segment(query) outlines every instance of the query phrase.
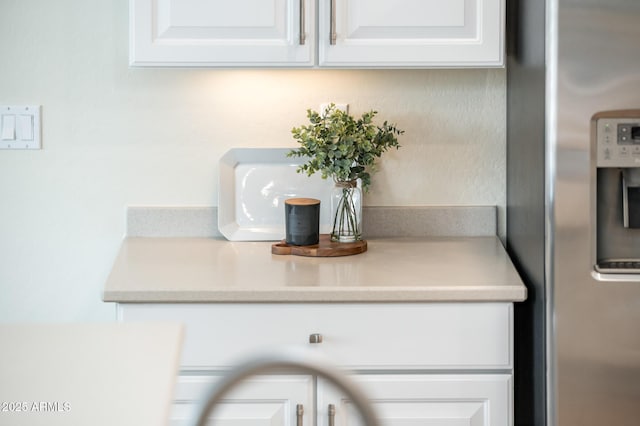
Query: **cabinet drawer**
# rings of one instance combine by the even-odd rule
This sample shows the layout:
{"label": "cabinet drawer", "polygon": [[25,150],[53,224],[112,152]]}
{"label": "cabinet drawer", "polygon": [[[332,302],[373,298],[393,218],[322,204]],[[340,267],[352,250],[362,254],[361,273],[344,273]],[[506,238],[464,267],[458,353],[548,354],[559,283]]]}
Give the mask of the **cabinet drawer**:
{"label": "cabinet drawer", "polygon": [[[183,369],[214,368],[226,369],[261,350],[272,350],[286,346],[308,346],[320,352],[336,365],[356,369],[511,369],[512,307],[510,303],[427,303],[405,304],[288,304],[119,304],[119,316],[121,321],[171,321],[185,324],[186,333],[182,359]],[[309,336],[315,333],[322,335],[323,343],[309,344]]]}

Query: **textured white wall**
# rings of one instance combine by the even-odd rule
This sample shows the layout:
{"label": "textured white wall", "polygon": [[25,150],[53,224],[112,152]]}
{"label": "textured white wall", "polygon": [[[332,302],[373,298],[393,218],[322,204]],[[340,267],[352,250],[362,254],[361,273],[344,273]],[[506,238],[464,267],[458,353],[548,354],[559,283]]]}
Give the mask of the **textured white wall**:
{"label": "textured white wall", "polygon": [[377,108],[381,118],[394,122],[407,133],[401,138],[402,149],[386,155],[366,200],[366,205],[499,205],[502,231],[504,235],[505,175],[505,70],[272,70],[130,69],[127,64],[127,0],[1,0],[0,11],[0,104],[42,104],[43,144],[42,151],[0,151],[0,321],[46,321],[113,320],[115,307],[101,302],[101,291],[125,231],[125,209],[127,205],[200,206],[217,205],[217,160],[230,147],[262,147],[295,146],[289,129],[306,121],[305,111],[327,101],[348,102],[354,114]]}

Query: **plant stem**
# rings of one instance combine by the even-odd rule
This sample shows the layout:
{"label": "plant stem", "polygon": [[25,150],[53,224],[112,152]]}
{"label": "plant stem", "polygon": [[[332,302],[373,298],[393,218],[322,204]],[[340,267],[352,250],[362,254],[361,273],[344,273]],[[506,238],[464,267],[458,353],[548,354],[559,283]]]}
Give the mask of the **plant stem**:
{"label": "plant stem", "polygon": [[350,242],[358,240],[360,238],[360,234],[358,224],[358,214],[353,196],[356,188],[344,187],[341,192],[341,196],[335,213],[332,237],[333,241]]}

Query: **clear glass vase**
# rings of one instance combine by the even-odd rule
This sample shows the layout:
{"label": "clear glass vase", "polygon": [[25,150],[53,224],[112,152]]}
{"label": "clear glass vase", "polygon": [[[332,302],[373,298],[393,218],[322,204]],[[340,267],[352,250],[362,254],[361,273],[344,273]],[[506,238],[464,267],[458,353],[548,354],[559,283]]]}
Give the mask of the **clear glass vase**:
{"label": "clear glass vase", "polygon": [[357,185],[357,180],[351,181],[337,181],[334,186],[331,198],[331,208],[333,221],[333,225],[331,235],[331,241],[338,242],[354,242],[362,239],[362,191]]}

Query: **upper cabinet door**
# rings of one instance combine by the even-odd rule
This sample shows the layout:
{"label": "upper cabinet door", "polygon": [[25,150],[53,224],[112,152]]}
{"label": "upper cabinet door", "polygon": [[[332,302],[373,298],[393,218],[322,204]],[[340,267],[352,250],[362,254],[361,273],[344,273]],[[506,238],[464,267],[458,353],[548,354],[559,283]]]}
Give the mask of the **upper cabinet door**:
{"label": "upper cabinet door", "polygon": [[137,66],[210,66],[225,67],[256,66],[260,67],[279,66],[313,66],[315,57],[315,2],[311,0],[130,0],[130,64]]}
{"label": "upper cabinet door", "polygon": [[498,67],[504,64],[504,38],[505,0],[319,0],[319,65],[331,67],[392,67],[396,68],[459,67]]}

